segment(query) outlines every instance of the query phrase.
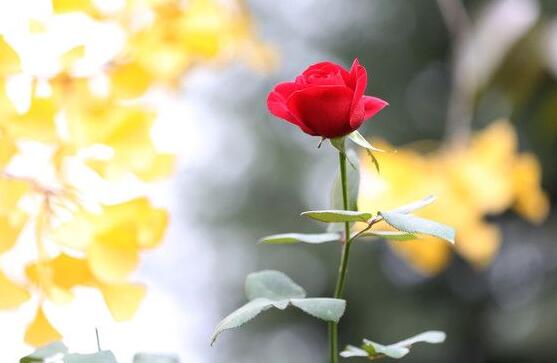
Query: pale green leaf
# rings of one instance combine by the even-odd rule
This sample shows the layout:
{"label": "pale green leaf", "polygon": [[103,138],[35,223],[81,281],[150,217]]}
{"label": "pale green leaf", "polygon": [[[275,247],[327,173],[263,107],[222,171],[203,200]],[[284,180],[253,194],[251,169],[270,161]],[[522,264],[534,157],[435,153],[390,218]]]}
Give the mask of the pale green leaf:
{"label": "pale green leaf", "polygon": [[362,349],[351,345],[346,345],[345,350],[340,353],[340,357],[341,356],[345,358],[358,357],[368,357],[370,356],[367,351],[366,351]]}
{"label": "pale green leaf", "polygon": [[364,338],[363,343],[360,348],[349,345],[345,349],[340,355],[345,358],[356,357],[368,357],[371,359],[375,359],[384,356],[396,359],[399,359],[405,356],[409,353],[412,346],[417,343],[425,343],[436,344],[444,342],[446,337],[445,333],[438,331],[429,331],[417,335],[408,339],[389,345],[384,345],[365,339]]}
{"label": "pale green leaf", "polygon": [[59,342],[55,342],[50,344],[43,347],[39,348],[31,354],[20,359],[20,363],[42,362],[47,359],[54,358],[58,356],[62,357],[61,356],[68,351],[67,347],[63,343]]}
{"label": "pale green leaf", "polygon": [[272,307],[273,307],[273,301],[265,298],[259,298],[249,302],[224,318],[217,326],[211,338],[210,339],[211,345],[213,344],[219,334],[226,330],[239,327],[243,325],[254,318],[260,313]]}
{"label": "pale green leaf", "polygon": [[369,220],[372,216],[372,214],[368,212],[351,211],[339,210],[320,210],[318,211],[307,211],[302,213],[301,215],[316,220],[323,222],[329,223],[350,222],[365,222]]}
{"label": "pale green leaf", "polygon": [[404,232],[425,234],[437,237],[445,240],[451,243],[455,244],[455,233],[454,229],[446,225],[433,221],[411,215],[392,212],[381,212],[379,213],[388,224],[397,229]]}
{"label": "pale green leaf", "polygon": [[389,211],[390,212],[405,214],[407,214],[411,213],[428,205],[434,202],[435,202],[436,198],[434,195],[430,195],[418,201],[417,201],[398,207]]}
{"label": "pale green leaf", "polygon": [[269,244],[292,244],[301,243],[318,244],[337,241],[340,239],[340,235],[336,233],[307,234],[297,233],[287,233],[285,234],[278,234],[265,237],[260,240],[260,243]]}
{"label": "pale green leaf", "polygon": [[292,298],[302,298],[306,296],[305,290],[297,284],[289,277],[282,272],[271,270],[265,270],[249,274],[246,279],[245,288],[246,297],[250,300],[261,298],[266,298],[272,300],[282,300]]}
{"label": "pale green leaf", "polygon": [[357,130],[346,136],[350,139],[350,140],[359,146],[365,148],[366,150],[378,152],[384,152],[384,150],[378,148],[371,145]]}
{"label": "pale green leaf", "polygon": [[331,322],[338,322],[343,315],[345,310],[346,304],[345,300],[330,298],[306,298],[304,299],[291,299],[290,301],[292,305],[313,316],[320,319]]}
{"label": "pale green leaf", "polygon": [[373,153],[374,151],[379,152],[384,152],[384,150],[375,147],[370,144],[358,131],[355,131],[348,135],[349,139],[361,147],[363,147],[367,152],[375,166],[378,173],[380,172],[380,168],[379,163],[377,159]]}
{"label": "pale green leaf", "polygon": [[224,318],[217,326],[210,340],[212,346],[219,334],[226,330],[236,328],[243,325],[254,318],[262,312],[273,307],[282,310],[286,309],[290,305],[295,306],[312,316],[328,321],[338,321],[344,312],[345,306],[345,300],[325,298],[316,298],[304,299],[305,295],[305,291],[288,277],[284,274],[277,271],[267,270],[248,275],[246,282],[246,295],[251,301],[241,307]]}
{"label": "pale green leaf", "polygon": [[179,360],[177,356],[164,354],[141,353],[134,354],[133,363],[179,363]]}
{"label": "pale green leaf", "polygon": [[113,353],[109,351],[100,351],[100,352],[89,354],[76,354],[78,353],[66,354],[63,358],[63,362],[66,363],[118,363]]}
{"label": "pale green leaf", "polygon": [[364,233],[359,236],[362,237],[370,237],[381,238],[389,240],[400,241],[406,241],[416,239],[417,237],[415,234],[407,232],[393,231],[373,231],[369,231]]}

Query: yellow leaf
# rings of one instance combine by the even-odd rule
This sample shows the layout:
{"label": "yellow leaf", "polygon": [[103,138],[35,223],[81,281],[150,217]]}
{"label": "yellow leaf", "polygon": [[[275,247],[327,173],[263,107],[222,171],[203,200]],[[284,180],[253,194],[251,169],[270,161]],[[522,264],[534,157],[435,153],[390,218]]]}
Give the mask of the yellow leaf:
{"label": "yellow leaf", "polygon": [[12,281],[0,271],[0,310],[14,309],[26,301],[30,298],[30,294],[24,287],[17,284]]}
{"label": "yellow leaf", "polygon": [[43,307],[39,307],[33,320],[28,326],[26,330],[24,339],[27,344],[37,347],[46,345],[53,342],[58,341],[62,338],[61,334],[55,329],[47,319],[42,308]]}
{"label": "yellow leaf", "polygon": [[8,179],[4,178],[0,178],[0,215],[11,215],[17,207],[18,202],[21,198],[30,188],[29,184],[23,181]]}
{"label": "yellow leaf", "polygon": [[4,77],[10,74],[20,72],[20,60],[18,55],[8,43],[6,42],[4,37],[0,34],[0,77]]}
{"label": "yellow leaf", "polygon": [[137,231],[136,226],[132,223],[124,223],[106,231],[101,234],[96,236],[93,242],[89,247],[87,251],[87,257],[90,268],[96,278],[104,282],[120,282],[126,279],[130,273],[136,269],[139,261],[138,247],[136,237]]}
{"label": "yellow leaf", "polygon": [[86,12],[90,11],[93,7],[93,2],[90,0],[52,0],[52,4],[54,12],[57,13],[73,12],[78,11]]}
{"label": "yellow leaf", "polygon": [[402,257],[413,267],[419,272],[425,275],[435,275],[442,271],[446,266],[450,260],[451,256],[451,248],[446,242],[432,237],[425,236],[415,240],[400,242],[391,242],[390,245],[398,255]]}
{"label": "yellow leaf", "polygon": [[130,62],[130,63],[115,65],[108,74],[111,79],[113,97],[127,99],[139,97],[145,93],[149,87],[152,81],[150,74],[146,69],[137,62]]}
{"label": "yellow leaf", "polygon": [[41,21],[36,19],[29,19],[29,20],[28,24],[30,33],[35,34],[42,33],[46,33],[47,29],[45,25],[46,24]]}
{"label": "yellow leaf", "polygon": [[18,151],[17,147],[14,142],[12,138],[11,138],[2,130],[0,130],[0,167],[4,167]]}
{"label": "yellow leaf", "polygon": [[501,237],[499,229],[495,226],[480,221],[480,222],[462,226],[458,231],[456,247],[460,255],[462,256],[474,266],[480,268],[484,268],[488,266],[494,258],[499,249]]}
{"label": "yellow leaf", "polygon": [[514,167],[513,180],[513,186],[515,191],[516,197],[514,208],[521,215],[525,218],[534,223],[539,223],[543,222],[549,213],[550,207],[549,201],[547,196],[541,188],[542,173],[540,164],[533,154],[522,154],[517,159]]}
{"label": "yellow leaf", "polygon": [[84,286],[93,286],[95,282],[87,263],[84,259],[76,258],[63,253],[56,257],[47,261],[35,262],[27,266],[25,270],[28,279],[44,290],[50,300],[61,304],[69,302],[73,299],[72,288],[79,285]]}
{"label": "yellow leaf", "polygon": [[76,62],[77,61],[83,58],[85,54],[85,47],[84,45],[80,45],[73,48],[66,52],[60,57],[60,61],[61,67],[63,70],[67,70],[72,68]]}
{"label": "yellow leaf", "polygon": [[129,320],[133,317],[137,310],[146,293],[146,290],[144,286],[139,284],[124,283],[120,284],[100,284],[100,289],[104,299],[113,317],[116,321],[120,321]]}
{"label": "yellow leaf", "polygon": [[90,244],[92,240],[94,232],[94,217],[86,211],[81,210],[76,212],[71,220],[63,223],[52,231],[51,238],[57,243],[64,246],[81,251],[85,251]]}
{"label": "yellow leaf", "polygon": [[53,142],[57,140],[57,134],[55,122],[55,117],[58,110],[52,98],[33,97],[29,110],[25,113],[21,115],[15,115],[10,118],[7,125],[9,131],[14,137],[31,139],[35,141],[49,142]]}
{"label": "yellow leaf", "polygon": [[168,221],[168,214],[164,209],[158,208],[154,208],[150,203],[148,199],[144,197],[140,197],[123,203],[107,206],[104,208],[103,219],[108,223],[115,225],[120,223],[127,224],[133,223],[135,229],[137,246],[143,248],[152,248],[157,246],[161,240],[166,229]]}
{"label": "yellow leaf", "polygon": [[1,254],[11,249],[15,244],[23,227],[26,223],[27,217],[24,213],[16,209],[8,216],[4,215],[0,215],[0,254]]}

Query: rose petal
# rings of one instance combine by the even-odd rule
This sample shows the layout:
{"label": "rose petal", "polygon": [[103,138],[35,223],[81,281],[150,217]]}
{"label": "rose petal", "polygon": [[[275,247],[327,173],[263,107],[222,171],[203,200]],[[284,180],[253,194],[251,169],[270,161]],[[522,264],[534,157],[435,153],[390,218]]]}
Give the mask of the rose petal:
{"label": "rose petal", "polygon": [[350,72],[351,78],[353,83],[354,97],[352,105],[353,108],[357,107],[357,106],[364,94],[365,90],[367,86],[367,72],[365,68],[359,64],[357,57],[353,64]]}
{"label": "rose petal", "polygon": [[338,65],[330,62],[321,62],[308,67],[296,80],[296,84],[301,86],[314,85],[339,85],[343,86],[346,85],[345,79],[347,78],[348,73],[345,69]]}
{"label": "rose petal", "polygon": [[267,105],[268,109],[272,114],[293,124],[301,128],[306,133],[314,136],[317,134],[298,120],[288,109],[287,104],[287,100],[291,93],[297,89],[297,85],[291,82],[286,83],[282,83],[276,86],[274,90],[269,93],[267,100]]}
{"label": "rose petal", "polygon": [[350,125],[354,130],[359,128],[365,120],[369,119],[375,115],[385,107],[388,106],[388,102],[376,97],[368,96],[363,96],[360,100],[356,107],[353,111],[351,115],[350,121]]}
{"label": "rose petal", "polygon": [[333,138],[345,135],[354,130],[350,128],[350,110],[353,96],[353,92],[350,88],[343,86],[316,86],[297,91],[288,99],[288,109],[297,119],[302,120],[307,127],[316,132],[317,135],[329,138]]}

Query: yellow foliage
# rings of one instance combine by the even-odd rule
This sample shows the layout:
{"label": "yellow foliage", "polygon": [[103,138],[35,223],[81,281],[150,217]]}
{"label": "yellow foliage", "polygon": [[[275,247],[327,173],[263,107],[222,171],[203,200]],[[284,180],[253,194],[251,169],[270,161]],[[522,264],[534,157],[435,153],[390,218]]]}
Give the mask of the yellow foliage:
{"label": "yellow foliage", "polygon": [[28,300],[30,296],[29,292],[24,287],[17,284],[12,281],[0,271],[0,310],[15,309],[21,304]]}
{"label": "yellow foliage", "polygon": [[[476,267],[484,267],[490,263],[498,251],[501,239],[499,228],[485,220],[485,216],[504,212],[513,207],[522,216],[534,222],[541,222],[548,213],[548,199],[540,187],[541,174],[540,165],[533,155],[518,153],[517,137],[511,125],[506,121],[497,121],[473,137],[468,147],[442,148],[435,152],[423,156],[409,147],[402,147],[395,152],[377,153],[381,168],[381,174],[377,174],[374,166],[366,155],[362,156],[363,166],[358,204],[360,209],[376,211],[390,209],[433,193],[439,198],[435,203],[419,211],[420,215],[455,227],[457,234],[456,251]],[[446,266],[450,258],[450,247],[432,237],[423,237],[415,241],[391,243],[391,248],[418,270],[429,275],[438,273]],[[388,145],[379,145],[385,149],[393,149]]]}
{"label": "yellow foliage", "polygon": [[[178,86],[188,71],[199,65],[242,59],[258,69],[267,69],[273,53],[255,37],[249,15],[240,1],[196,0],[185,2],[161,0],[129,0],[121,3],[121,8],[103,13],[92,0],[52,0],[52,18],[27,19],[27,27],[13,39],[23,39],[27,36],[50,38],[55,32],[58,14],[77,12],[102,29],[117,27],[125,39],[122,49],[94,70],[81,70],[94,52],[87,39],[77,39],[58,58],[53,70],[35,71],[24,58],[0,34],[0,179],[0,255],[11,249],[20,241],[36,248],[36,256],[25,263],[25,289],[0,273],[0,309],[13,309],[27,301],[32,293],[38,296],[39,304],[35,317],[26,330],[25,341],[32,345],[40,345],[62,338],[43,313],[43,299],[59,304],[72,302],[74,287],[98,289],[115,320],[131,320],[147,291],[142,284],[129,282],[129,276],[138,266],[142,252],[160,246],[168,223],[168,213],[163,209],[153,207],[146,197],[114,202],[101,202],[94,193],[83,190],[71,180],[72,167],[89,168],[106,181],[131,177],[145,183],[168,177],[174,170],[175,155],[158,151],[150,135],[157,116],[157,107],[146,107],[150,90],[162,87],[171,92]],[[30,66],[21,79],[30,78],[29,95],[7,94],[8,78],[22,73],[21,64]],[[30,142],[53,152],[45,158],[51,165],[34,165],[34,160],[20,160],[26,157],[24,145]],[[10,165],[26,164],[28,169],[16,175],[8,171]],[[34,235],[24,239],[22,232],[28,226],[35,226]],[[47,177],[37,176],[37,170],[48,172]],[[26,100],[14,104],[18,96]]]}
{"label": "yellow foliage", "polygon": [[104,299],[113,317],[117,321],[122,321],[131,319],[139,307],[139,305],[145,295],[146,291],[144,286],[139,284],[122,283],[120,284],[101,284],[100,289]]}
{"label": "yellow foliage", "polygon": [[18,55],[13,49],[5,40],[4,36],[0,35],[0,77],[4,77],[8,75],[16,73],[20,71],[20,60]]}
{"label": "yellow foliage", "polygon": [[33,320],[28,326],[26,330],[24,339],[27,344],[37,347],[46,345],[53,342],[58,341],[62,338],[61,334],[56,330],[48,320],[45,315],[42,307],[39,307]]}

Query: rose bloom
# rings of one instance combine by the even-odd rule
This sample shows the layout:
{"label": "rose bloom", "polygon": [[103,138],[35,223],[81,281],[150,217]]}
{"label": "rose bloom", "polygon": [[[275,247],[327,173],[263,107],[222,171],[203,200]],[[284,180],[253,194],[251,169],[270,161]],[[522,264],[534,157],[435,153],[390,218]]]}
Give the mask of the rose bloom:
{"label": "rose bloom", "polygon": [[358,129],[364,121],[372,117],[389,104],[382,99],[363,95],[367,85],[367,73],[365,68],[355,59],[349,72],[341,66],[330,62],[323,62],[315,64],[306,69],[294,82],[279,83],[268,95],[267,103],[269,111],[274,115],[296,125],[306,133],[313,136],[320,136],[326,138],[335,138],[344,136]]}

